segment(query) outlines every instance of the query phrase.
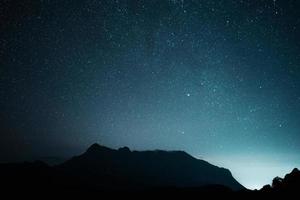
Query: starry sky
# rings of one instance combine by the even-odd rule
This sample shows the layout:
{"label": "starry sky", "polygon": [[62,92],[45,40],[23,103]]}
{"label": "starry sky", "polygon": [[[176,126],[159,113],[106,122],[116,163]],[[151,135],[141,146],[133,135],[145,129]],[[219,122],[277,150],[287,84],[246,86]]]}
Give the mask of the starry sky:
{"label": "starry sky", "polygon": [[59,0],[1,0],[0,5],[0,147],[0,161],[5,162],[47,156],[67,157],[80,153],[95,142],[114,148],[125,146],[138,150],[152,149],[183,150],[196,157],[230,169],[236,179],[248,188],[258,188],[271,182],[273,177],[283,175],[300,165],[300,2],[296,0],[84,0],[63,1]]}

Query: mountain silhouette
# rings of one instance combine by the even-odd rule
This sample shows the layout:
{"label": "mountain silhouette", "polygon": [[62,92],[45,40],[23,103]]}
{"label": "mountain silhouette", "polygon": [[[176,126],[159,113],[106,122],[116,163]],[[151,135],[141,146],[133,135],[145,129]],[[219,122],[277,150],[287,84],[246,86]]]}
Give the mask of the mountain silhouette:
{"label": "mountain silhouette", "polygon": [[230,170],[215,166],[203,160],[197,159],[182,151],[164,151],[160,150],[150,151],[131,151],[127,146],[116,150],[97,144],[92,144],[83,154],[74,157],[58,165],[50,166],[41,161],[20,163],[0,164],[1,187],[3,191],[17,190],[40,192],[67,191],[111,191],[115,190],[124,191],[170,191],[172,194],[174,191],[205,192],[229,192],[246,189],[232,177]]}
{"label": "mountain silhouette", "polygon": [[197,159],[182,151],[164,151],[160,150],[152,151],[131,151],[128,147],[124,147],[117,150],[111,149],[94,143],[86,152],[79,156],[75,157],[56,167],[69,174],[80,176],[81,180],[85,180],[95,182],[98,186],[105,187],[117,187],[121,188],[128,187],[180,187],[184,188],[189,187],[198,187],[210,185],[222,185],[234,190],[240,190],[245,188],[233,178],[229,170],[212,165],[205,161]]}
{"label": "mountain silhouette", "polygon": [[286,174],[284,178],[276,177],[273,180],[272,185],[266,185],[260,190],[261,192],[270,193],[299,193],[300,185],[300,171],[296,168],[294,169],[293,169],[291,173],[287,174]]}
{"label": "mountain silhouette", "polygon": [[300,187],[300,171],[296,168],[290,173],[283,178],[278,177],[274,178],[271,185],[267,185],[259,190],[247,190],[233,178],[229,170],[215,166],[203,160],[197,159],[182,151],[164,151],[160,150],[150,151],[132,151],[127,147],[117,149],[113,149],[97,144],[92,144],[83,154],[74,157],[58,165],[51,166],[41,161],[18,163],[12,163],[0,164],[0,191],[5,194],[14,195],[25,194],[33,195],[37,194],[39,198],[48,195],[67,194],[67,198],[74,197],[83,194],[85,199],[87,195],[108,195],[112,196],[125,195],[136,195],[140,197],[147,197],[156,198],[158,194],[161,197],[181,197],[185,198],[191,196],[204,193],[210,196],[226,195],[230,197],[246,198],[273,197],[285,197],[298,194]]}

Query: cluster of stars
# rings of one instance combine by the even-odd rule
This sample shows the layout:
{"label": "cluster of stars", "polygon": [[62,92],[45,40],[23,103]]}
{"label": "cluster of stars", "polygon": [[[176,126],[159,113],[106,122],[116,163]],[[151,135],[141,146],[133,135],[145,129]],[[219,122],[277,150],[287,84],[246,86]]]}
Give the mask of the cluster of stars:
{"label": "cluster of stars", "polygon": [[[300,36],[299,4],[294,1],[278,1],[274,0],[260,1],[249,0],[225,1],[164,0],[160,1],[137,0],[123,1],[40,1],[30,4],[19,3],[15,1],[4,1],[2,10],[7,17],[0,26],[5,28],[0,33],[1,78],[1,114],[4,119],[2,132],[13,129],[26,143],[41,143],[46,146],[51,144],[47,140],[55,140],[57,146],[82,148],[99,140],[106,146],[127,146],[138,149],[160,148],[165,149],[182,149],[196,155],[201,154],[209,157],[216,154],[226,157],[230,154],[263,153],[267,154],[284,152],[299,153],[300,87],[299,56]],[[10,136],[0,136],[0,145],[9,148]],[[21,12],[14,15],[9,14],[16,11]],[[36,148],[35,153],[40,151]]]}

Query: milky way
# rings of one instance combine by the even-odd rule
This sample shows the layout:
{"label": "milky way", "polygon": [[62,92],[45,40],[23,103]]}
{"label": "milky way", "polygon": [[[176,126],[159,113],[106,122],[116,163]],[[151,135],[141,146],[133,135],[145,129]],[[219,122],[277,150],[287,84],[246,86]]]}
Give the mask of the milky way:
{"label": "milky way", "polygon": [[112,147],[127,146],[136,150],[155,149],[182,149],[196,157],[207,160],[214,164],[229,168],[237,179],[248,188],[258,188],[270,182],[274,176],[281,175],[300,165],[300,38],[300,1],[288,0],[267,0],[263,1],[245,0],[138,0],[60,1],[56,0],[24,1],[14,1],[0,2],[0,72],[1,146],[0,161],[7,161],[48,156],[67,157],[81,152],[90,144],[96,142]]}

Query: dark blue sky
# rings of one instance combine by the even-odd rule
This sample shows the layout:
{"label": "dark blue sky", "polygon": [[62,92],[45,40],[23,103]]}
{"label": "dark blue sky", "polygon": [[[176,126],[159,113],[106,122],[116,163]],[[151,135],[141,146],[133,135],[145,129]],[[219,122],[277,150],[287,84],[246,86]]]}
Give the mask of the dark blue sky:
{"label": "dark blue sky", "polygon": [[181,149],[197,157],[228,168],[241,183],[250,188],[259,187],[270,182],[274,176],[281,175],[300,165],[300,34],[300,1],[292,0],[130,0],[107,0],[65,1],[51,0],[29,1],[8,0],[0,2],[0,107],[1,111],[0,162],[47,156],[69,156],[80,153],[92,143],[97,142],[112,147],[128,146],[133,149]]}

